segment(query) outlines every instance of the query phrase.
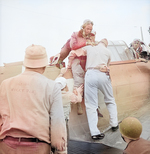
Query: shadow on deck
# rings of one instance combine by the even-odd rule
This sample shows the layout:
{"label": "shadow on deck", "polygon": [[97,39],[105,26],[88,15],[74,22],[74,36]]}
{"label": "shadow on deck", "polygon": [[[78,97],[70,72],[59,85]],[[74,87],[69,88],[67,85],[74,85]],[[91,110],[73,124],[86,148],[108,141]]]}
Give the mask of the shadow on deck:
{"label": "shadow on deck", "polygon": [[116,148],[110,147],[100,143],[91,143],[80,141],[71,140],[69,141],[68,154],[121,154],[124,152],[121,150]]}

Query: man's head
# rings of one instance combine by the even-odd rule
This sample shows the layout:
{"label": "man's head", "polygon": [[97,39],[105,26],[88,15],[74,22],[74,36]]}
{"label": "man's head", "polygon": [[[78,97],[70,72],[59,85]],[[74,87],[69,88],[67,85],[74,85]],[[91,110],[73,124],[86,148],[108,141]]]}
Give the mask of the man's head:
{"label": "man's head", "polygon": [[44,47],[39,45],[32,45],[28,47],[27,46],[25,53],[25,55],[23,63],[25,67],[30,68],[39,68],[44,67],[48,65],[48,60],[46,51]]}
{"label": "man's head", "polygon": [[132,48],[133,46],[134,50],[137,50],[141,45],[141,41],[138,39],[134,39],[132,43]]}
{"label": "man's head", "polygon": [[119,125],[119,128],[121,133],[123,137],[128,139],[130,140],[134,140],[139,139],[142,132],[142,125],[139,120],[133,117],[128,117],[123,120],[122,121]]}
{"label": "man's head", "polygon": [[103,43],[105,46],[106,48],[108,45],[108,40],[105,38],[103,39],[98,43]]}

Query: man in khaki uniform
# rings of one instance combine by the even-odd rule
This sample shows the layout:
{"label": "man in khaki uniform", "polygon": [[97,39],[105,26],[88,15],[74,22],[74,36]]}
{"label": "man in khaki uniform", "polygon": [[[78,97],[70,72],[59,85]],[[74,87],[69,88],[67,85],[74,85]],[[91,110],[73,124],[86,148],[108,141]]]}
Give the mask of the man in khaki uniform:
{"label": "man in khaki uniform", "polygon": [[0,87],[0,154],[50,154],[51,150],[51,146],[55,147],[58,153],[60,152],[66,154],[67,152],[66,137],[67,137],[62,103],[61,92],[58,83],[47,78],[43,74],[48,63],[47,55],[45,48],[39,45],[32,45],[27,48],[25,54],[24,62],[25,70],[23,73],[11,78],[7,79],[3,81]]}
{"label": "man in khaki uniform", "polygon": [[119,128],[123,139],[127,144],[127,146],[124,151],[123,154],[150,154],[150,141],[148,141],[142,138],[140,138],[140,136],[142,132],[142,125],[139,120],[133,117],[128,117],[126,118],[120,123]]}

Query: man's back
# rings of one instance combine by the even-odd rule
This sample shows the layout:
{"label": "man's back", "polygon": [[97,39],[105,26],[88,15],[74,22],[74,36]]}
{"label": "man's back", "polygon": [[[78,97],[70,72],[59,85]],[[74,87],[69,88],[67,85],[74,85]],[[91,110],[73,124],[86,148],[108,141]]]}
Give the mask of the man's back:
{"label": "man's back", "polygon": [[124,152],[124,154],[150,154],[150,141],[146,140],[142,138],[139,139],[134,141],[132,141],[130,142]]}
{"label": "man's back", "polygon": [[0,134],[0,138],[4,138],[6,135],[15,136],[20,137],[18,136],[31,137],[33,136],[50,143],[49,132],[49,121],[51,106],[54,100],[56,91],[59,91],[59,86],[57,89],[57,86],[54,81],[50,80],[44,76],[38,73],[30,71],[25,71],[25,72],[15,77],[7,79],[7,80],[3,82],[1,86],[0,97],[0,112],[3,119],[3,123]]}
{"label": "man's back", "polygon": [[99,65],[106,65],[107,67],[108,61],[110,61],[111,58],[109,50],[100,43],[101,44],[99,44],[96,46],[87,46],[83,48],[86,49],[87,53],[86,69],[90,67],[95,67]]}
{"label": "man's back", "polygon": [[23,64],[25,68],[24,73],[14,77],[5,80],[1,83],[0,88],[0,153],[7,154],[12,154],[16,153],[27,154],[31,153],[34,154],[49,154],[51,151],[51,146],[55,147],[59,151],[67,154],[66,139],[67,136],[66,131],[65,122],[62,103],[61,92],[59,85],[45,77],[43,74],[48,64],[48,60],[46,50],[43,46],[33,44],[27,47],[25,53]]}

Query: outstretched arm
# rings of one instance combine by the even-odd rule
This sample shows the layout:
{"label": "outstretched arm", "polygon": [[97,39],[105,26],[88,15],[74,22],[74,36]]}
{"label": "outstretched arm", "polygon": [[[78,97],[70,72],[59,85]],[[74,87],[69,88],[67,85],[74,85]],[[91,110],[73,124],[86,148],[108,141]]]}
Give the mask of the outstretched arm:
{"label": "outstretched arm", "polygon": [[67,135],[65,121],[63,109],[62,103],[62,99],[61,92],[60,88],[58,84],[55,84],[55,86],[53,90],[53,96],[52,94],[53,98],[51,108],[50,114],[51,124],[50,128],[51,140],[51,145],[57,149],[57,150],[63,152],[64,154],[67,149],[67,145],[66,143],[67,139]]}

